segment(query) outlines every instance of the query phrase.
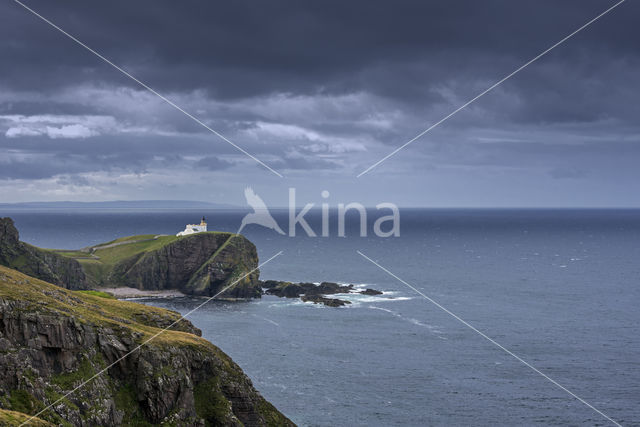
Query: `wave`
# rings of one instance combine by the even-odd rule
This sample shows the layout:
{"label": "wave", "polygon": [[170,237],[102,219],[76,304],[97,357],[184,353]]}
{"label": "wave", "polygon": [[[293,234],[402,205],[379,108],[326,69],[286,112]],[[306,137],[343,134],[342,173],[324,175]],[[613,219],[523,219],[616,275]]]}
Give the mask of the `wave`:
{"label": "wave", "polygon": [[[329,294],[325,295],[326,298],[335,298],[351,302],[345,307],[350,308],[358,307],[364,304],[395,302],[400,302],[414,299],[416,297],[400,296],[394,296],[400,292],[392,291],[385,291],[380,295],[367,295],[356,292]],[[268,301],[270,307],[274,307],[274,308],[287,306],[306,305],[315,306],[319,308],[325,308],[325,304],[316,304],[312,301],[305,302],[298,298],[282,298],[280,299]],[[361,285],[365,287],[369,285]]]}
{"label": "wave", "polygon": [[280,326],[280,324],[266,317],[255,314],[251,314],[255,317],[261,319],[270,323],[278,327]]}
{"label": "wave", "polygon": [[415,298],[409,297],[404,296],[400,297],[391,297],[384,293],[381,295],[366,295],[358,293],[342,293],[338,294],[329,295],[326,297],[332,297],[347,300],[352,302],[365,303],[388,302],[397,302],[411,300]]}
{"label": "wave", "polygon": [[388,313],[402,320],[417,326],[423,327],[429,330],[435,334],[440,335],[444,333],[436,326],[425,323],[419,320],[414,318],[406,317],[395,311],[381,307],[373,306],[368,306],[370,309],[383,311]]}

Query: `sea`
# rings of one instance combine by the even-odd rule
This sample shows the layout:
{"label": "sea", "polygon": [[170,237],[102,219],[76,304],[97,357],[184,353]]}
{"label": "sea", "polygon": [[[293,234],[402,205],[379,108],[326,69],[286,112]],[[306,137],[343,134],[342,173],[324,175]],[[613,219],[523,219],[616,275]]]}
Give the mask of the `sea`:
{"label": "sea", "polygon": [[[584,210],[400,209],[400,237],[376,237],[372,227],[377,211],[368,211],[367,237],[360,235],[360,217],[348,215],[345,237],[337,237],[336,212],[329,212],[330,237],[310,237],[299,227],[294,238],[256,225],[247,226],[242,233],[257,245],[261,262],[280,254],[261,268],[261,279],[314,282],[331,281],[384,291],[381,296],[343,295],[353,304],[339,309],[271,296],[245,302],[211,301],[188,317],[211,340],[239,364],[262,395],[297,424],[305,426],[376,426],[615,425],[640,425],[640,210]],[[210,229],[236,232],[246,210],[96,210],[4,210],[0,215],[13,217],[24,241],[41,247],[75,249],[135,234],[173,234],[206,215]],[[198,297],[144,299],[139,302],[187,313],[203,301]],[[318,234],[323,213],[313,210],[305,217]],[[288,212],[274,209],[273,217],[287,231]]]}

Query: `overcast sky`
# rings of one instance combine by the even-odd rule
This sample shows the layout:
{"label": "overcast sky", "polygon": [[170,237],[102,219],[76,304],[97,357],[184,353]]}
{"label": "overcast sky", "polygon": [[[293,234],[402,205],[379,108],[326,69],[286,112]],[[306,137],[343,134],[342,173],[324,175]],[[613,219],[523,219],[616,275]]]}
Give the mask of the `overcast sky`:
{"label": "overcast sky", "polygon": [[390,201],[402,206],[535,206],[640,206],[640,108],[638,97],[640,90],[640,2],[630,0],[364,176],[357,174],[615,3],[609,0],[517,1],[269,1],[67,1],[25,0],[26,4],[285,176],[279,178],[12,1],[0,2],[0,202],[60,200],[183,199],[244,204],[243,188],[250,185],[271,205],[287,205],[288,187],[297,187],[299,203],[322,203],[321,190],[330,191],[329,203],[358,201],[370,205]]}

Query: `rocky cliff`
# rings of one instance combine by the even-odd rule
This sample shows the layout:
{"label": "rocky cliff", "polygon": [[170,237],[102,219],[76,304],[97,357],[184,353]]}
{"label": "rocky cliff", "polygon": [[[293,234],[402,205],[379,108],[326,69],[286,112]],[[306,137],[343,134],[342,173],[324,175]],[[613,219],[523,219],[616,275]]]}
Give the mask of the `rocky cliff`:
{"label": "rocky cliff", "polygon": [[[38,415],[39,419],[58,425],[89,426],[149,425],[194,426],[217,425],[274,426],[293,425],[254,389],[250,380],[232,360],[216,347],[199,336],[200,332],[189,321],[181,321],[166,332],[159,333],[179,319],[178,313],[142,305],[64,289],[0,266],[0,409]],[[13,412],[3,411],[0,418],[22,416]]]}
{"label": "rocky cliff", "polygon": [[82,289],[86,287],[87,279],[81,266],[76,260],[59,255],[52,251],[44,250],[19,241],[19,234],[11,218],[0,218],[0,264],[17,270],[34,277],[71,289]]}
{"label": "rocky cliff", "polygon": [[0,218],[0,264],[48,282],[70,289],[90,289],[98,287],[132,287],[145,290],[177,289],[186,294],[212,296],[233,283],[233,287],[221,294],[219,298],[240,299],[261,297],[261,288],[259,283],[258,258],[255,246],[243,236],[230,233],[207,232],[178,238],[174,236],[131,236],[79,251],[61,251],[40,249],[20,241],[18,231],[10,218]]}
{"label": "rocky cliff", "polygon": [[[150,251],[143,251],[115,263],[102,286],[126,286],[141,289],[177,289],[186,294],[212,296],[234,283],[233,287],[223,293],[219,298],[260,298],[261,288],[258,281],[259,276],[257,251],[255,246],[243,236],[229,233],[200,233],[176,239],[172,236],[167,236],[169,241]],[[95,251],[99,257],[101,251]]]}

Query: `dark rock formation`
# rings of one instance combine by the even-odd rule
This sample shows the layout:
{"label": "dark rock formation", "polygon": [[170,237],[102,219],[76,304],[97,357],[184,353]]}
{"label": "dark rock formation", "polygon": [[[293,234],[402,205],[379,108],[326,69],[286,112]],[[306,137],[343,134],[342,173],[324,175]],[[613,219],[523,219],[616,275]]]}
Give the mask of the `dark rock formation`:
{"label": "dark rock formation", "polygon": [[59,255],[51,251],[41,249],[19,241],[19,234],[11,218],[0,218],[0,264],[17,270],[36,278],[70,289],[86,289],[87,283],[87,278],[81,266],[76,260]]}
{"label": "dark rock formation", "polygon": [[344,306],[352,302],[348,301],[335,298],[327,298],[320,295],[312,295],[308,296],[304,295],[300,297],[303,302],[312,302],[315,304],[323,304],[330,307],[339,307]]}
{"label": "dark rock formation", "polygon": [[312,283],[295,283],[269,280],[271,281],[267,281],[261,282],[262,287],[266,289],[265,293],[282,297],[293,298],[297,298],[303,295],[309,296],[312,295],[327,295],[341,293],[352,293],[354,290],[353,285],[342,285],[331,282],[323,282],[319,285]]}
{"label": "dark rock formation", "polygon": [[383,293],[373,289],[366,289],[365,291],[357,292],[352,285],[343,285],[332,282],[323,282],[318,285],[311,283],[295,283],[283,281],[268,280],[259,282],[266,294],[275,295],[279,297],[294,298],[299,298],[303,301],[324,304],[331,307],[340,307],[351,303],[348,301],[335,298],[326,298],[325,295],[352,293],[358,293],[368,295],[378,295]]}
{"label": "dark rock formation", "polygon": [[369,295],[379,295],[383,294],[383,292],[373,289],[367,288],[366,290],[359,292],[360,294]]}
{"label": "dark rock formation", "polygon": [[[246,426],[293,425],[254,389],[250,380],[232,360],[219,349],[199,336],[200,331],[185,319],[170,330],[157,335],[162,329],[171,325],[180,317],[177,313],[143,305],[74,292],[38,280],[0,266],[0,408],[30,414],[38,414],[39,418],[57,425],[90,426],[151,425],[197,426],[214,425]],[[78,386],[77,392],[64,396]]]}
{"label": "dark rock formation", "polygon": [[113,287],[124,286],[147,290],[177,289],[186,294],[195,295],[213,296],[226,287],[239,280],[233,287],[221,294],[219,298],[237,299],[260,298],[261,288],[258,281],[259,270],[251,271],[257,268],[258,260],[256,246],[243,236],[227,233],[200,233],[179,239],[152,251],[142,252],[115,264],[102,286]]}

